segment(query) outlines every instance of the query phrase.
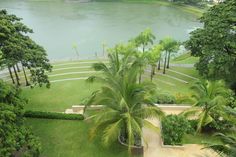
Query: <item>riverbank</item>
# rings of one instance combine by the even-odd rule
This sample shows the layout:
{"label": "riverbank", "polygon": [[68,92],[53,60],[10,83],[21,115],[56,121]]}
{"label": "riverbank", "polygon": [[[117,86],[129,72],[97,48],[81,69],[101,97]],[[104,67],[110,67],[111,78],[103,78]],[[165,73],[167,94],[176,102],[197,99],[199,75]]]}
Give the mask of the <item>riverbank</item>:
{"label": "riverbank", "polygon": [[182,4],[179,4],[167,1],[167,0],[166,1],[162,0],[95,0],[93,1],[100,2],[120,2],[137,3],[153,3],[162,5],[167,6],[172,6],[176,8],[184,10],[186,12],[192,13],[193,14],[197,16],[197,17],[201,17],[202,15],[205,11],[206,10],[195,6],[194,6]]}

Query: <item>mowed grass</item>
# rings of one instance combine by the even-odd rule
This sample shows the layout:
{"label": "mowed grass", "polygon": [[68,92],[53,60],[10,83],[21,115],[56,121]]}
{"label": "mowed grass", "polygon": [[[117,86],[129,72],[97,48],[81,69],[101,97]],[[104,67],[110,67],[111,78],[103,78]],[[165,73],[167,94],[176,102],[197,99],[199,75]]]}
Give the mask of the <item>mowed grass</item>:
{"label": "mowed grass", "polygon": [[[161,92],[167,93],[171,94],[175,96],[177,94],[183,94],[188,95],[191,93],[191,89],[190,88],[196,80],[200,78],[200,75],[199,77],[198,73],[194,67],[190,68],[182,67],[172,67],[174,66],[170,67],[170,71],[169,69],[166,70],[166,74],[163,75],[162,73],[163,71],[163,67],[161,70],[157,70],[156,74],[153,79],[153,81],[156,85],[158,90]],[[144,80],[150,80],[150,74],[149,72],[145,72],[145,76]],[[189,76],[184,76],[187,75]]]}
{"label": "mowed grass", "polygon": [[89,132],[94,123],[90,122],[83,121],[57,120],[34,119],[26,118],[26,124],[31,127],[35,135],[39,137],[42,147],[41,157],[128,157],[127,148],[121,145],[117,142],[112,144],[108,147],[104,147],[101,142],[101,138],[99,137],[94,140],[89,140]]}
{"label": "mowed grass", "polygon": [[183,139],[183,143],[186,144],[199,144],[214,143],[221,143],[221,141],[215,136],[211,134],[187,134],[185,135],[184,135]]}
{"label": "mowed grass", "polygon": [[194,64],[198,62],[199,60],[199,58],[197,57],[190,56],[192,55],[190,53],[186,53],[186,54],[181,55],[171,60],[171,63],[180,64]]}
{"label": "mowed grass", "polygon": [[45,87],[36,87],[32,89],[31,88],[27,88],[23,89],[22,94],[22,96],[28,99],[28,103],[25,107],[26,110],[30,110],[49,111],[64,112],[65,110],[66,109],[71,108],[72,105],[79,105],[83,99],[89,96],[93,91],[97,90],[100,86],[100,85],[96,83],[92,84],[88,83],[84,80],[75,80],[73,81],[68,81],[52,83],[50,88],[49,89]]}
{"label": "mowed grass", "polygon": [[[77,105],[81,104],[82,100],[90,95],[94,91],[99,89],[100,85],[98,84],[90,84],[83,80],[68,80],[61,82],[52,82],[50,90],[44,87],[26,88],[24,88],[22,94],[29,102],[26,106],[26,110],[54,111],[59,112],[64,112],[66,109],[71,108],[72,105]],[[162,75],[158,74],[158,73],[162,73],[162,69],[154,76],[153,82],[156,84],[156,88],[161,92],[167,93],[171,94],[175,96],[179,94],[189,95],[191,91],[190,88],[196,80],[192,78],[182,75],[172,71],[167,70],[166,75]],[[85,68],[80,68],[85,65],[71,65],[70,62],[66,62],[66,64],[62,63],[58,64],[63,66],[63,68],[67,68],[69,69],[56,70],[61,67],[53,67],[56,71],[52,72],[49,76],[50,81],[69,79],[86,78],[92,75],[99,76],[103,74],[91,72],[91,69]],[[195,68],[174,67],[170,67],[170,69],[193,77],[200,78]],[[143,76],[145,76],[144,80],[150,80],[150,73],[146,72]],[[189,82],[187,83],[182,82],[170,77],[173,77]],[[93,63],[86,63],[86,66],[91,66]],[[69,74],[72,72],[79,72],[74,74]],[[72,67],[78,67],[79,68],[74,68],[70,69]],[[73,63],[78,63],[74,61]]]}

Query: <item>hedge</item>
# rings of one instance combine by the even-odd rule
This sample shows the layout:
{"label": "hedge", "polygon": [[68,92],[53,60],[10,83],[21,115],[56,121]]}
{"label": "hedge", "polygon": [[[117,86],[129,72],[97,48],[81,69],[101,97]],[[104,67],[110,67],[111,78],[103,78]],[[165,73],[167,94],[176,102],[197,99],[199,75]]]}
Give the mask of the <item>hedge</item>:
{"label": "hedge", "polygon": [[55,119],[70,120],[84,120],[84,116],[81,114],[68,114],[55,112],[51,112],[35,111],[27,111],[24,113],[24,117],[35,118],[51,119]]}

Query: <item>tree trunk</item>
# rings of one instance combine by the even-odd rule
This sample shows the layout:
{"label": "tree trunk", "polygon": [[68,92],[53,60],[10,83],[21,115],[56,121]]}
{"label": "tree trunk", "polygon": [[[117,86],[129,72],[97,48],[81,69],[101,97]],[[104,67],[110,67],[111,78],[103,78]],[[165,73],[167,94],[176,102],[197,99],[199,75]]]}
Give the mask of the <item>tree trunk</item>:
{"label": "tree trunk", "polygon": [[145,46],[143,44],[143,54],[145,50]]}
{"label": "tree trunk", "polygon": [[167,67],[169,69],[170,57],[170,51],[168,54],[168,58]]}
{"label": "tree trunk", "polygon": [[19,78],[19,77],[16,70],[15,66],[13,66],[13,69],[16,77],[17,85],[19,86],[20,85]]}
{"label": "tree trunk", "polygon": [[153,75],[155,75],[156,69],[156,65],[154,65],[153,68]]}
{"label": "tree trunk", "polygon": [[154,74],[152,73],[154,73],[154,69],[152,65],[150,74],[151,82],[152,82]]}
{"label": "tree trunk", "polygon": [[19,71],[20,73],[20,67],[19,69],[18,62],[16,65],[18,73]]}
{"label": "tree trunk", "polygon": [[8,66],[8,71],[9,69],[10,76],[12,80],[12,83],[15,84],[15,83],[12,73],[11,68],[12,67]]}
{"label": "tree trunk", "polygon": [[139,85],[141,83],[141,79],[142,75],[141,66],[140,66],[139,79]]}
{"label": "tree trunk", "polygon": [[165,56],[164,65],[163,74],[167,73],[166,72],[166,64],[168,52],[166,52]]}
{"label": "tree trunk", "polygon": [[160,65],[161,67],[161,58],[158,62],[158,70],[162,69],[161,68]]}
{"label": "tree trunk", "polygon": [[26,83],[26,86],[29,86],[30,85],[27,78],[26,74],[25,69],[22,63],[20,64],[22,64],[22,68],[24,75]]}

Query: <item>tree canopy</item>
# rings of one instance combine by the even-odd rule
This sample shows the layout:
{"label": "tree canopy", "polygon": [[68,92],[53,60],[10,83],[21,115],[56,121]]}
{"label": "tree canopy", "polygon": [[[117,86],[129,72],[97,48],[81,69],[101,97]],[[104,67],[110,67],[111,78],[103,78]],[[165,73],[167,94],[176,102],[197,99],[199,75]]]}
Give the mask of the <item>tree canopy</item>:
{"label": "tree canopy", "polygon": [[36,157],[39,156],[40,150],[40,144],[39,142],[31,132],[24,124],[24,117],[23,119],[24,112],[23,108],[26,102],[25,100],[20,97],[20,91],[19,89],[7,84],[0,80],[0,156],[9,157],[16,155],[21,156],[32,156]]}
{"label": "tree canopy", "polygon": [[205,13],[203,15],[199,20],[204,24],[203,28],[200,28],[192,32],[190,38],[186,43],[186,48],[191,50],[191,55],[195,56],[200,58],[196,66],[199,71],[199,73],[207,78],[212,79],[223,79],[231,85],[235,90],[236,88],[236,43],[236,0],[227,0],[212,7]]}
{"label": "tree canopy", "polygon": [[[45,51],[44,48],[35,43],[28,35],[29,33],[33,33],[33,30],[29,28],[21,22],[21,18],[19,18],[14,15],[9,15],[6,10],[0,10],[0,66],[2,67],[15,68],[15,64],[17,66],[18,63],[21,63],[23,67],[29,69],[31,76],[31,81],[34,85],[37,84],[41,85],[45,83],[49,87],[49,82],[48,77],[45,73],[45,71],[51,71],[52,66],[50,64]],[[19,85],[18,79],[20,78],[16,78]]]}

